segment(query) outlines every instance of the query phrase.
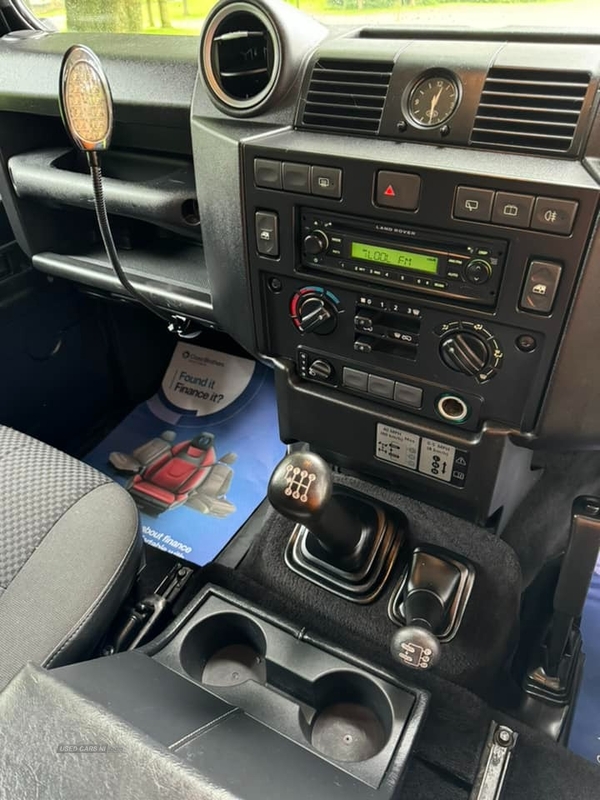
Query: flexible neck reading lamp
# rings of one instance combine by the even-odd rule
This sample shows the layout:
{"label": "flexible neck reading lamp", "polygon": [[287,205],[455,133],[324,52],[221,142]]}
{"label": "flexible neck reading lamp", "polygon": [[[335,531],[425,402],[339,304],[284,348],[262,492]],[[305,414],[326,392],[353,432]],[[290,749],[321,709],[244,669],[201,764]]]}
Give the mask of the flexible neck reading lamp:
{"label": "flexible neck reading lamp", "polygon": [[74,45],[66,51],[61,67],[59,96],[61,116],[66,129],[77,148],[86,154],[92,178],[96,213],[102,240],[110,263],[119,280],[128,293],[149,310],[167,322],[170,330],[181,336],[190,336],[188,319],[162,311],[134,287],[123,270],[116,249],[110,226],[104,195],[100,162],[100,153],[109,149],[113,127],[113,103],[109,84],[100,60],[93,51],[83,45]]}

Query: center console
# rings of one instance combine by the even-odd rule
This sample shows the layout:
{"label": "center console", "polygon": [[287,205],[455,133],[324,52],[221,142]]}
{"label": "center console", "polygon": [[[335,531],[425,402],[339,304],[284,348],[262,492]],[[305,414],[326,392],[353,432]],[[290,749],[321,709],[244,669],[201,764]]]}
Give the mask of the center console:
{"label": "center console", "polygon": [[[493,173],[494,159],[489,154],[458,151],[443,163],[434,149],[417,145],[344,139],[330,136],[288,130],[243,146],[246,220],[251,286],[260,352],[279,363],[280,420],[284,438],[307,441],[342,464],[423,491],[435,487],[437,503],[481,522],[521,498],[508,495],[516,489],[501,486],[503,469],[520,476],[523,491],[531,486],[530,453],[517,447],[534,443],[544,396],[589,235],[597,198],[597,185],[579,164],[564,163],[560,181],[550,183],[542,160],[522,157],[505,164],[502,179]],[[484,465],[493,478],[483,487],[480,469]]]}
{"label": "center console", "polygon": [[[194,609],[142,652],[128,652],[51,672],[52,677],[70,690],[69,709],[93,700],[96,709],[106,709],[120,716],[116,726],[132,725],[139,740],[140,732],[184,761],[209,786],[199,796],[222,796],[245,798],[351,798],[355,800],[392,800],[407,768],[414,742],[423,725],[429,694],[380,670],[371,670],[297,626],[215,587],[207,587],[196,600]],[[159,756],[152,762],[158,776],[162,774]],[[91,731],[88,718],[83,729]]]}

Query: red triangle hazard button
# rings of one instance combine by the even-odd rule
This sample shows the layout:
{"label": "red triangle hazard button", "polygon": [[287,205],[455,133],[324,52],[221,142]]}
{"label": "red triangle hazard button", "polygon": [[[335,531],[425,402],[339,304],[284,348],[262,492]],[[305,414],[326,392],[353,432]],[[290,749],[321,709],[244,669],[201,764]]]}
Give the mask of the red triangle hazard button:
{"label": "red triangle hazard button", "polygon": [[388,197],[395,197],[396,193],[392,185],[390,183],[385,190],[384,195]]}

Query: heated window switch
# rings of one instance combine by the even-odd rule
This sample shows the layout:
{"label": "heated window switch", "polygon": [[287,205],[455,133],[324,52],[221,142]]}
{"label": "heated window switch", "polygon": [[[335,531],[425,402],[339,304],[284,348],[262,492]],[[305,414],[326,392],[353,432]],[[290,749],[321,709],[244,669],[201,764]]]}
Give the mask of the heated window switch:
{"label": "heated window switch", "polygon": [[562,267],[557,263],[537,260],[532,260],[529,265],[527,276],[520,303],[521,310],[547,315],[551,313],[562,273]]}
{"label": "heated window switch", "polygon": [[260,211],[255,212],[255,221],[256,243],[258,253],[275,258],[279,256],[279,237],[278,216],[275,212]]}

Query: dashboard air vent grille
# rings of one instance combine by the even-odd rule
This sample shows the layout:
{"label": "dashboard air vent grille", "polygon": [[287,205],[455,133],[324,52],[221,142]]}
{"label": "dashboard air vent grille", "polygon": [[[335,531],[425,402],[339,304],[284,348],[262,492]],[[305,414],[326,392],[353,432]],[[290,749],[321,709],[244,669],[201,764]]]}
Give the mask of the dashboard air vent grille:
{"label": "dashboard air vent grille", "polygon": [[214,99],[230,113],[243,115],[257,112],[268,100],[274,91],[279,73],[281,61],[278,37],[270,18],[262,10],[250,3],[242,2],[232,2],[218,7],[206,25],[201,46],[201,61],[204,75],[209,89]]}
{"label": "dashboard air vent grille", "polygon": [[590,81],[590,74],[583,72],[571,72],[510,68],[494,68],[488,73],[471,137],[471,143],[484,146],[518,151],[566,154],[571,148]]}
{"label": "dashboard air vent grille", "polygon": [[321,59],[314,65],[305,102],[302,124],[306,127],[356,133],[373,134],[378,133],[393,66],[393,62],[354,61],[346,60]]}

